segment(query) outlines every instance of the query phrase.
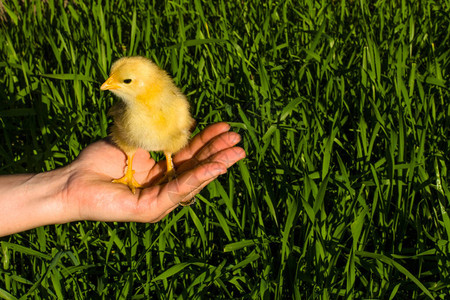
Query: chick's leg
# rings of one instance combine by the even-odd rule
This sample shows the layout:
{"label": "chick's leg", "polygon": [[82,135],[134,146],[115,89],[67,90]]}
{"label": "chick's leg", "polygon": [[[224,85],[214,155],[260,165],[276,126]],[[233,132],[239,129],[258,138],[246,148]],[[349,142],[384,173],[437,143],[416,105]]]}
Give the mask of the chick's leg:
{"label": "chick's leg", "polygon": [[[167,167],[166,173],[162,179],[157,183],[160,184],[171,181],[172,180],[176,177],[176,174],[172,158],[172,154],[167,152],[165,152]],[[181,206],[189,206],[195,203],[195,196],[194,198],[181,202],[180,203]]]}
{"label": "chick's leg", "polygon": [[137,182],[133,175],[134,175],[135,171],[132,168],[132,163],[134,156],[134,152],[132,153],[126,153],[127,157],[127,166],[126,171],[124,176],[118,179],[115,179],[111,182],[116,183],[121,183],[127,185],[130,189],[133,194],[135,194],[136,190],[136,188],[142,188],[143,186]]}
{"label": "chick's leg", "polygon": [[170,181],[175,178],[176,175],[174,165],[172,158],[172,154],[167,152],[165,153],[164,153],[166,158],[167,168],[165,176],[166,177],[168,178],[168,181]]}
{"label": "chick's leg", "polygon": [[160,184],[173,180],[176,176],[175,170],[172,158],[172,154],[168,152],[164,152],[166,159],[167,169],[165,175],[159,180],[157,184]]}

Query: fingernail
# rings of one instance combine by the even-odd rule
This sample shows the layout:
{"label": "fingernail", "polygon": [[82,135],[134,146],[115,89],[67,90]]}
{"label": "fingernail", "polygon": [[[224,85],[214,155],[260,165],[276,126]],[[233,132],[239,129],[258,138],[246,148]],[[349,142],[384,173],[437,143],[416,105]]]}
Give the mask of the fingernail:
{"label": "fingernail", "polygon": [[234,132],[230,132],[229,135],[230,133],[230,138],[232,143],[237,143],[241,141],[241,136],[238,134]]}
{"label": "fingernail", "polygon": [[231,128],[231,127],[228,123],[224,123],[226,124],[225,131],[229,131]]}
{"label": "fingernail", "polygon": [[238,154],[239,160],[240,160],[246,157],[246,153],[244,149],[240,148],[238,148],[240,153]]}

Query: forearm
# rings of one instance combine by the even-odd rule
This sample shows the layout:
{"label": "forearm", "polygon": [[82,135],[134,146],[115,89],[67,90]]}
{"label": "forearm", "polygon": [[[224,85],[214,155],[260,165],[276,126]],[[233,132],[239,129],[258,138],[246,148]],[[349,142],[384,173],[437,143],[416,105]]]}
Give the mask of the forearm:
{"label": "forearm", "polygon": [[0,176],[0,236],[8,235],[44,225],[62,223],[69,221],[66,213],[64,199],[64,190],[69,174],[68,168],[62,168],[49,172],[34,174],[8,175]]}

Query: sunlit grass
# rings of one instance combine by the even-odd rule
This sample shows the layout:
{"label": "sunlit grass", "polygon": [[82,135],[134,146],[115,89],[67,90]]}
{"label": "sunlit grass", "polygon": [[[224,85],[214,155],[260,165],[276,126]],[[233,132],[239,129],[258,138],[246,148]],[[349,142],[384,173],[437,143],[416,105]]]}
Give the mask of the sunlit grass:
{"label": "sunlit grass", "polygon": [[450,196],[448,184],[450,109],[449,103],[450,23],[450,1],[280,1],[169,1],[146,5],[144,1],[91,3],[80,1],[2,1],[5,7],[0,35],[0,143],[1,173],[39,172],[69,164],[86,145],[107,135],[109,120],[106,113],[114,98],[98,90],[113,60],[124,55],[145,55],[169,72],[188,97],[199,128],[216,121],[228,121],[243,137],[242,145],[248,156],[200,194],[196,206],[177,209],[158,224],[135,224],[83,222],[45,227],[1,239],[0,298],[133,299],[263,298],[328,299],[382,299],[445,298],[450,292],[450,220],[448,216]]}

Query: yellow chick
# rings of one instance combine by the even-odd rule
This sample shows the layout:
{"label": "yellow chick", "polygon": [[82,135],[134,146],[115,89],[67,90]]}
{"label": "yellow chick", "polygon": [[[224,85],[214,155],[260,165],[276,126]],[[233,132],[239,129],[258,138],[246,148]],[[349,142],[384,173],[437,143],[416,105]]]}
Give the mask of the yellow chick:
{"label": "yellow chick", "polygon": [[147,58],[138,56],[134,57],[125,57],[118,60],[112,65],[109,78],[101,85],[100,90],[110,90],[122,100],[112,107],[109,113],[113,117],[114,123],[111,129],[112,140],[127,154],[127,168],[124,176],[118,179],[113,180],[113,182],[127,184],[134,195],[136,188],[144,187],[137,182],[133,176],[135,172],[132,168],[133,157],[137,148],[142,148],[148,151],[163,151],[167,161],[167,169],[164,179],[171,180],[175,175],[174,167],[171,156],[187,144],[190,134],[190,130],[194,123],[194,119],[190,115],[188,102],[185,96],[176,86],[168,74]]}

